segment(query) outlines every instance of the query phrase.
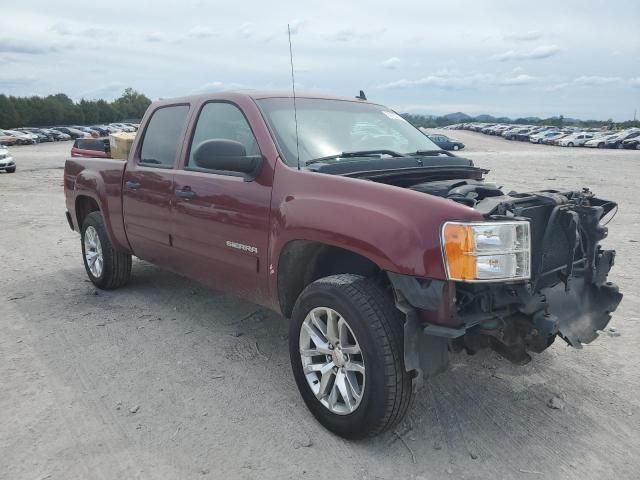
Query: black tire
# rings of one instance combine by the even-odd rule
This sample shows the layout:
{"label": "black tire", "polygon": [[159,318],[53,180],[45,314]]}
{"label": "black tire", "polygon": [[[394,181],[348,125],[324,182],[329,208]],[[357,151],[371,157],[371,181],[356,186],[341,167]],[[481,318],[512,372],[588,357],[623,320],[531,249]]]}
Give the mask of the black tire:
{"label": "black tire", "polygon": [[569,142],[568,145],[568,147],[574,147],[574,146],[573,142]]}
{"label": "black tire", "polygon": [[15,173],[16,169],[15,165],[14,167],[10,168],[7,168],[6,171],[8,173]]}
{"label": "black tire", "polygon": [[[94,211],[87,215],[83,223],[81,230],[81,239],[82,253],[85,269],[89,278],[96,287],[107,290],[118,288],[126,284],[130,278],[132,263],[132,259],[130,254],[115,250],[107,234],[102,215],[99,211]],[[101,274],[97,277],[92,273],[87,262],[85,247],[85,232],[89,227],[93,227],[96,231],[98,235],[102,249],[102,253],[104,261]]]}
{"label": "black tire", "polygon": [[[404,416],[409,408],[413,396],[411,375],[404,368],[403,330],[404,318],[400,311],[396,309],[391,295],[368,278],[350,274],[341,274],[320,279],[307,286],[298,298],[293,310],[289,337],[290,355],[294,377],[304,401],[317,420],[329,430],[345,438],[356,439],[374,436],[395,426]],[[299,334],[308,312],[317,307],[328,307],[340,313],[347,321],[359,343],[366,371],[365,385],[360,404],[352,413],[344,415],[333,413],[317,399],[305,377],[299,349]]]}

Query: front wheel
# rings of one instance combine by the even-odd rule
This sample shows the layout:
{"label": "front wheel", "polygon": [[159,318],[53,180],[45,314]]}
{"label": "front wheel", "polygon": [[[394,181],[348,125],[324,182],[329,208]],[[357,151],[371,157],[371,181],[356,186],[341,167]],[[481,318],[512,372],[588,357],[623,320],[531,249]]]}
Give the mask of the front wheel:
{"label": "front wheel", "polygon": [[298,299],[294,308],[290,328],[290,355],[294,377],[305,403],[319,422],[334,433],[347,438],[363,438],[378,434],[393,427],[403,418],[409,407],[412,396],[411,375],[404,369],[403,352],[403,316],[395,307],[391,296],[371,280],[357,275],[341,274],[320,279],[307,286]]}
{"label": "front wheel", "polygon": [[96,287],[103,289],[115,289],[127,283],[130,277],[132,263],[131,254],[115,250],[107,234],[102,215],[98,210],[89,214],[84,221],[81,231],[81,241],[83,258],[86,271],[89,278]]}
{"label": "front wheel", "polygon": [[460,147],[458,145],[454,145],[453,148],[454,151],[458,151]]}

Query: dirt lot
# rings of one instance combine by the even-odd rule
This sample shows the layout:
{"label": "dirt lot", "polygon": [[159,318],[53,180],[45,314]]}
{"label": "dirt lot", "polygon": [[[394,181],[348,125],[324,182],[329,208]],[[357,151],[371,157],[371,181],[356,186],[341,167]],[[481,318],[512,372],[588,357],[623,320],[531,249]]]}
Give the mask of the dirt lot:
{"label": "dirt lot", "polygon": [[[197,284],[138,261],[130,285],[119,291],[97,292],[87,280],[82,264],[79,238],[65,223],[61,176],[70,143],[12,148],[19,169],[15,174],[0,173],[0,479],[143,479],[257,478],[426,479],[456,478],[479,479],[541,478],[564,479],[640,478],[640,311],[640,238],[640,152],[573,149],[524,144],[468,132],[451,132],[469,146],[461,154],[492,170],[488,179],[515,190],[589,186],[602,197],[618,200],[621,210],[611,226],[609,242],[619,253],[613,277],[626,295],[611,324],[616,327],[582,350],[572,350],[559,341],[525,367],[515,367],[491,353],[454,357],[452,371],[433,380],[419,395],[405,423],[393,432],[369,441],[347,442],[325,431],[309,414],[299,396],[290,371],[286,340],[287,322],[274,313],[232,297],[205,290]],[[547,401],[558,396],[560,409],[548,408]]]}

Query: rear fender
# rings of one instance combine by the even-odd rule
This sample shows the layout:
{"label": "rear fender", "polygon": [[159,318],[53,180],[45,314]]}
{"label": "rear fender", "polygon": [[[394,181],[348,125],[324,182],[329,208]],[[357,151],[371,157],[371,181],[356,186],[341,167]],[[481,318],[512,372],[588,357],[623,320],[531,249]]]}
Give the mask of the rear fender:
{"label": "rear fender", "polygon": [[[104,221],[107,235],[113,246],[118,250],[132,252],[124,234],[124,230],[122,222],[121,195],[121,186],[116,199],[113,191],[109,197],[106,186],[101,172],[88,170],[84,170],[77,175],[74,187],[74,202],[81,196],[85,196],[94,200],[98,205]],[[75,222],[79,223],[75,206],[72,215]],[[82,225],[77,224],[78,230],[81,231]]]}

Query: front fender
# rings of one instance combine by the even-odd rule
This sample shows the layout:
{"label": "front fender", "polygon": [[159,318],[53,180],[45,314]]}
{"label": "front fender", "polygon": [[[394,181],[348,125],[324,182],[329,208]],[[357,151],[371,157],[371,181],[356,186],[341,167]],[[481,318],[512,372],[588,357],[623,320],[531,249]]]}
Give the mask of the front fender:
{"label": "front fender", "polygon": [[447,220],[482,220],[482,215],[473,209],[449,200],[402,188],[365,180],[292,169],[279,163],[276,170],[272,203],[272,218],[270,264],[270,271],[274,270],[283,247],[292,240],[309,240],[336,246],[350,250],[371,260],[383,270],[400,274],[437,279],[446,279],[440,244],[440,227]]}

